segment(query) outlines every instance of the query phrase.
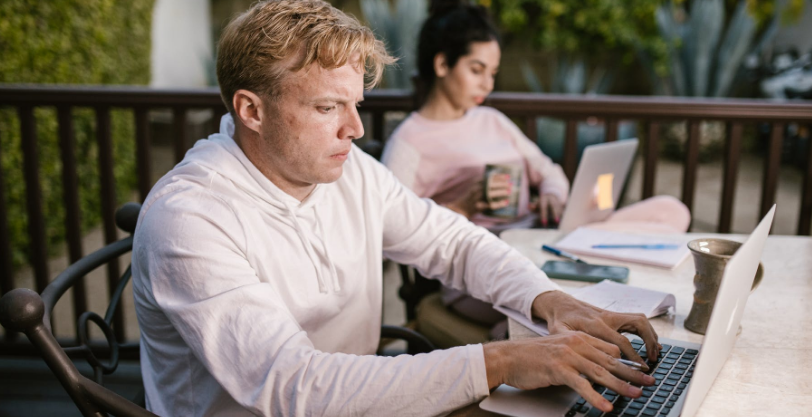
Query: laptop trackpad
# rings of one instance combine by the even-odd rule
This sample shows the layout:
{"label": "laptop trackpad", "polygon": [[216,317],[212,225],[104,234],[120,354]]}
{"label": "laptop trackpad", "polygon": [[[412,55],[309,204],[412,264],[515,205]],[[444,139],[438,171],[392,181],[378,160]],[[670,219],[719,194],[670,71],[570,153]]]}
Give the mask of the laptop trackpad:
{"label": "laptop trackpad", "polygon": [[540,416],[544,417],[551,416],[559,417],[564,415],[579,396],[574,390],[565,386],[550,387],[527,391],[518,389],[505,385],[500,385],[490,396],[480,403],[480,408],[488,411],[516,417],[532,416],[536,417]]}

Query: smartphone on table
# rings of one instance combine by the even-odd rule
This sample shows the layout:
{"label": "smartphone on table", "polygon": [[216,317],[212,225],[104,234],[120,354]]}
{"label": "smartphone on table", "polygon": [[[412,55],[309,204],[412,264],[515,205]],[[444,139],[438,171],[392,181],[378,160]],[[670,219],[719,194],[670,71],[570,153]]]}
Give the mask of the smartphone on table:
{"label": "smartphone on table", "polygon": [[599,282],[607,279],[621,283],[625,283],[628,281],[629,269],[621,266],[614,266],[590,264],[568,261],[551,260],[546,262],[541,269],[546,273],[548,277],[552,278],[592,282]]}

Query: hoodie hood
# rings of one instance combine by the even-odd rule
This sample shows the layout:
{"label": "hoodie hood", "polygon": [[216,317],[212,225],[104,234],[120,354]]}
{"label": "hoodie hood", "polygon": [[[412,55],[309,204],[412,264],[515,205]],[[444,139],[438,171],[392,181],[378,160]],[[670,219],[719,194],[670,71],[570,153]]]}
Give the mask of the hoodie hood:
{"label": "hoodie hood", "polygon": [[[341,290],[337,272],[324,238],[325,230],[319,215],[319,209],[324,203],[324,194],[330,189],[332,184],[317,184],[311,193],[301,202],[282,190],[260,172],[258,168],[250,161],[234,140],[235,126],[231,114],[226,114],[221,118],[220,132],[209,136],[207,140],[198,141],[178,166],[195,165],[202,167],[230,181],[234,186],[257,202],[256,209],[277,217],[281,217],[283,222],[295,229],[314,267],[320,292],[328,293],[328,281],[333,292],[337,292]],[[304,230],[302,214],[311,210],[316,223],[312,233],[320,237],[320,242],[308,237],[308,233]],[[329,276],[326,276],[321,266],[324,262],[319,262],[314,245],[322,245],[325,256]]]}

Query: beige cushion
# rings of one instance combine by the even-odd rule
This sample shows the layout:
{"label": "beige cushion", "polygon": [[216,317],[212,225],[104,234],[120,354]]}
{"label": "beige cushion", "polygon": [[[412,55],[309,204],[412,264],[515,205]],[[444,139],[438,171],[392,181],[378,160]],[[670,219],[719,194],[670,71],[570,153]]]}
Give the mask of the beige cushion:
{"label": "beige cushion", "polygon": [[417,306],[417,330],[426,337],[439,348],[446,348],[486,342],[490,340],[490,328],[468,320],[445,307],[442,302],[440,293],[438,292],[424,297]]}

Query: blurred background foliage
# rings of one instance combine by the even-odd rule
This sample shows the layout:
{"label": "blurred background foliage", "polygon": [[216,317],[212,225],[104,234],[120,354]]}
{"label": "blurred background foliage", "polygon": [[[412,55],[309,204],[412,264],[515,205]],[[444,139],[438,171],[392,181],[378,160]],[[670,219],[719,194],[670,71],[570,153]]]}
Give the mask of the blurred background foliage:
{"label": "blurred background foliage", "polygon": [[[33,2],[26,0],[2,0],[0,8],[0,82],[7,83],[144,85],[148,83],[150,75],[151,21],[154,0],[113,1],[109,0],[58,0],[43,2]],[[28,240],[25,190],[19,119],[14,108],[0,108],[0,167],[3,171],[5,194],[14,266],[19,266],[28,260]],[[55,108],[37,108],[35,112],[43,208],[48,242],[52,252],[64,239],[64,212],[62,192],[62,170],[57,132],[56,112]],[[94,111],[84,109],[73,109],[80,205],[83,230],[90,228],[100,222],[100,192]],[[119,202],[127,201],[136,182],[133,116],[131,112],[113,110],[111,116],[115,177]]]}

